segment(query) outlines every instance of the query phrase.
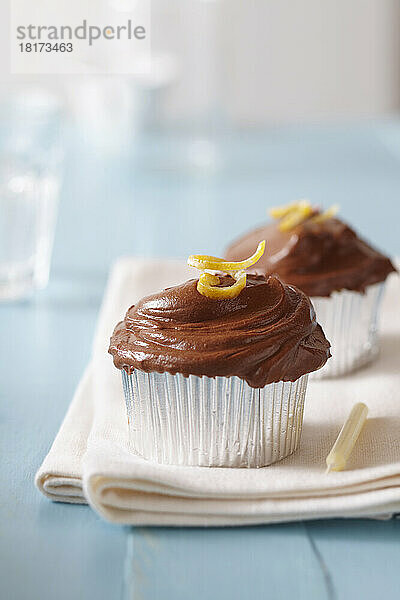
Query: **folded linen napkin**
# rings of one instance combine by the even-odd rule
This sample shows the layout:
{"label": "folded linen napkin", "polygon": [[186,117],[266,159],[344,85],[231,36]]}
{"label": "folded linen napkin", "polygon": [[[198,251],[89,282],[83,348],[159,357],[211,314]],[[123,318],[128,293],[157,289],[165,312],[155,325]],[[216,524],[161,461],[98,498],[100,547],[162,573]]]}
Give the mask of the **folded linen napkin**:
{"label": "folded linen napkin", "polygon": [[[332,517],[348,517],[381,515],[400,512],[400,320],[398,308],[400,282],[397,276],[390,276],[382,312],[381,355],[373,365],[340,379],[310,381],[307,393],[303,432],[299,451],[283,461],[262,469],[231,469],[175,466],[154,464],[134,455],[128,450],[127,422],[120,375],[107,352],[109,338],[116,322],[122,318],[127,308],[141,297],[194,276],[183,262],[120,259],[112,270],[95,337],[92,357],[53,445],[36,476],[36,484],[41,492],[53,500],[76,503],[88,502],[103,518],[116,523],[142,525],[177,525],[198,526],[239,525]],[[325,458],[353,404],[358,401],[364,401],[369,407],[369,418],[345,471],[325,475]]]}

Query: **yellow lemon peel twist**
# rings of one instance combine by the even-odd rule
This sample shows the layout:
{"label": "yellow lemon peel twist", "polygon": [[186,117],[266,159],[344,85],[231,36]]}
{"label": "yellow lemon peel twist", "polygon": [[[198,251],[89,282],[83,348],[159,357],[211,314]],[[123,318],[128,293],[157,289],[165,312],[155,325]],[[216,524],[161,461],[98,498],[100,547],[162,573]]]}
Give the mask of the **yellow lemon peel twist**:
{"label": "yellow lemon peel twist", "polygon": [[226,261],[220,258],[206,255],[190,255],[187,261],[188,265],[203,271],[208,270],[216,270],[224,272],[230,275],[236,282],[230,286],[220,286],[220,280],[218,275],[205,272],[200,275],[197,287],[199,293],[209,298],[216,299],[220,299],[233,298],[239,295],[246,284],[246,274],[244,270],[256,263],[263,254],[265,250],[265,239],[259,243],[255,253],[250,257],[243,261]]}
{"label": "yellow lemon peel twist", "polygon": [[282,207],[278,207],[271,209],[270,213],[273,218],[280,220],[278,227],[283,232],[291,230],[308,218],[313,214],[313,209],[310,202],[307,200],[302,200]]}
{"label": "yellow lemon peel twist", "polygon": [[270,215],[274,218],[280,220],[278,227],[282,232],[288,232],[309,218],[312,223],[321,223],[333,217],[337,212],[339,208],[336,204],[322,213],[313,216],[314,210],[311,204],[308,200],[301,200],[282,207],[275,207],[270,210]]}
{"label": "yellow lemon peel twist", "polygon": [[300,200],[295,202],[294,202],[284,206],[276,207],[271,208],[269,212],[271,216],[275,219],[281,219],[286,216],[290,213],[297,210],[306,208],[306,207],[310,206],[310,202],[307,200]]}
{"label": "yellow lemon peel twist", "polygon": [[321,223],[333,217],[338,213],[339,209],[339,204],[334,204],[336,205],[333,205],[325,211],[315,216],[311,219],[312,222],[317,223]]}

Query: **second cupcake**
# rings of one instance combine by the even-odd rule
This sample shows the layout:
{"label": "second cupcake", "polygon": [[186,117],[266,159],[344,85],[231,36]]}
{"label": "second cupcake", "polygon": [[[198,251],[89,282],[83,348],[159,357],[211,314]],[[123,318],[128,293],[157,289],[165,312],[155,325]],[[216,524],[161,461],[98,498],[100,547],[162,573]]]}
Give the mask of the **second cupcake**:
{"label": "second cupcake", "polygon": [[337,376],[351,371],[369,362],[376,356],[378,348],[377,331],[377,315],[385,280],[389,274],[395,270],[390,260],[363,240],[346,224],[335,216],[335,207],[323,212],[305,200],[294,204],[270,210],[274,221],[246,234],[227,249],[226,258],[230,260],[239,260],[253,251],[260,239],[268,238],[268,250],[252,271],[266,275],[277,274],[285,282],[297,286],[310,296],[316,311],[317,317],[332,345],[332,358],[316,376]]}

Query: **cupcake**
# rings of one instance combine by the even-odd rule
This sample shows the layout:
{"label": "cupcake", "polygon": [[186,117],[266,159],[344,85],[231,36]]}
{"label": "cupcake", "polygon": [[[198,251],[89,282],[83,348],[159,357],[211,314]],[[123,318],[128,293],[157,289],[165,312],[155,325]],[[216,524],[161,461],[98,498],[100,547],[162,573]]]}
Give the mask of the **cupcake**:
{"label": "cupcake", "polygon": [[209,273],[144,298],[128,310],[124,320],[117,325],[112,335],[109,349],[116,367],[121,370],[127,410],[132,450],[146,459],[168,464],[232,467],[259,467],[268,465],[289,455],[296,449],[300,438],[308,374],[323,366],[329,357],[329,344],[315,318],[315,313],[308,297],[295,287],[285,284],[277,276],[249,275],[237,270],[245,263],[226,263],[212,257],[200,257],[214,270],[216,260],[221,271],[229,270],[229,275],[217,276]]}
{"label": "cupcake", "polygon": [[299,287],[310,297],[315,308],[318,320],[332,345],[332,358],[316,376],[337,376],[351,371],[371,361],[378,352],[377,329],[377,315],[385,281],[388,275],[395,270],[389,258],[385,256],[359,237],[352,228],[335,216],[335,207],[323,212],[305,200],[288,206],[271,210],[274,222],[253,230],[234,242],[226,251],[226,259],[238,260],[254,250],[260,239],[266,238],[268,242],[267,251],[251,271],[265,275],[276,274],[285,282]]}

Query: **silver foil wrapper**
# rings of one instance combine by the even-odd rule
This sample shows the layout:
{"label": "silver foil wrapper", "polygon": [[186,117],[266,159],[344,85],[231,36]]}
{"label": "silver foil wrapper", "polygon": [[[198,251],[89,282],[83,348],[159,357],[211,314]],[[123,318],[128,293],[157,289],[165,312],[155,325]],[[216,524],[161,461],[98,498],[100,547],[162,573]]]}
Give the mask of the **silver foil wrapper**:
{"label": "silver foil wrapper", "polygon": [[132,451],[151,461],[167,464],[228,467],[262,467],[280,460],[294,452],[298,445],[302,428],[304,401],[308,375],[303,376],[294,382],[282,382],[270,384],[260,389],[252,388],[244,381],[236,377],[204,377],[149,373],[135,370],[130,375],[122,371]]}
{"label": "silver foil wrapper", "polygon": [[379,350],[377,326],[377,321],[379,306],[383,295],[384,283],[379,283],[370,286],[362,293],[346,290],[335,292],[328,298],[322,297],[311,297],[315,309],[317,320],[322,327],[327,338],[330,342],[332,358],[328,360],[325,366],[311,375],[312,378],[336,377],[352,371],[372,361],[377,355]]}

